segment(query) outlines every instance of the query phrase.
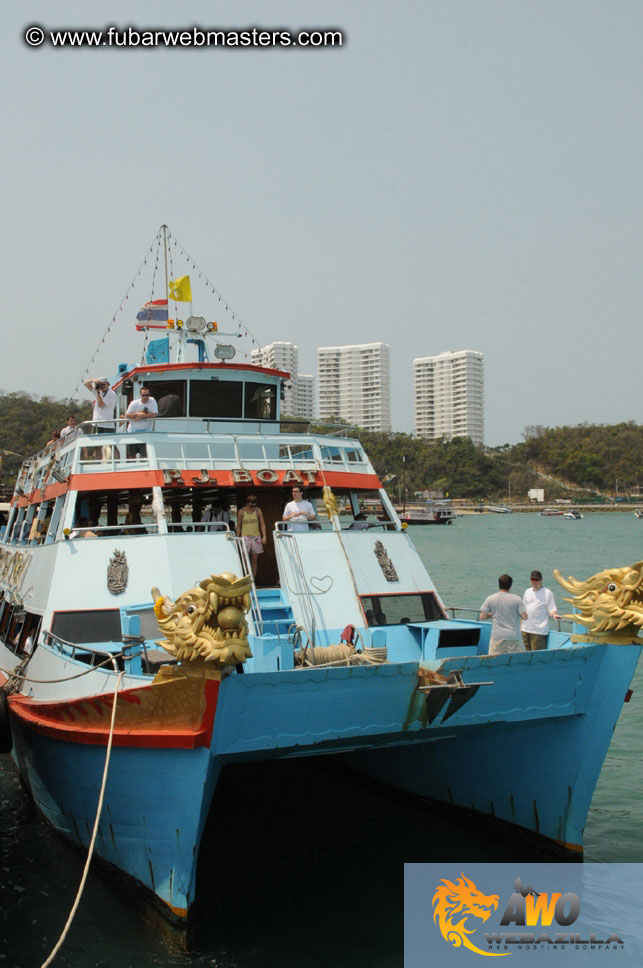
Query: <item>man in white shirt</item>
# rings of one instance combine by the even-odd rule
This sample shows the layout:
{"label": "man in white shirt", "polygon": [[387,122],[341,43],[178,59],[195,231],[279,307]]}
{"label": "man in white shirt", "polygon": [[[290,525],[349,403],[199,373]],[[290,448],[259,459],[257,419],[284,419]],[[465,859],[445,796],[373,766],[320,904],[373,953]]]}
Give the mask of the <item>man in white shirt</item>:
{"label": "man in white shirt", "polygon": [[67,424],[61,429],[60,434],[61,439],[66,438],[69,434],[73,434],[77,430],[75,418],[73,415],[69,415],[67,419]]}
{"label": "man in white shirt", "polygon": [[308,501],[303,499],[302,487],[294,486],[292,493],[293,500],[287,503],[283,513],[282,520],[288,522],[288,530],[295,531],[309,530],[309,521],[314,520],[316,516],[312,504]]}
{"label": "man in white shirt", "polygon": [[482,604],[479,616],[481,620],[492,619],[492,628],[488,655],[495,655],[503,653],[518,652],[524,651],[520,638],[520,619],[526,619],[527,615],[523,608],[523,602],[520,596],[510,593],[513,581],[512,577],[507,574],[503,574],[498,579],[499,591],[492,595],[488,596]]}
{"label": "man in white shirt", "polygon": [[552,591],[542,584],[542,573],[538,570],[533,570],[530,577],[531,587],[526,590],[523,597],[523,605],[528,618],[522,623],[522,638],[526,651],[546,650],[549,627],[549,618],[560,619]]}
{"label": "man in white shirt", "polygon": [[94,394],[93,413],[92,418],[97,424],[96,433],[113,433],[115,428],[114,419],[116,400],[116,394],[111,388],[107,378],[103,377],[96,379],[86,379],[83,384]]}
{"label": "man in white shirt", "polygon": [[127,408],[126,415],[129,419],[127,430],[128,433],[149,431],[153,429],[154,422],[152,418],[158,414],[158,408],[156,400],[151,395],[148,387],[143,387],[140,392],[140,397],[133,400]]}

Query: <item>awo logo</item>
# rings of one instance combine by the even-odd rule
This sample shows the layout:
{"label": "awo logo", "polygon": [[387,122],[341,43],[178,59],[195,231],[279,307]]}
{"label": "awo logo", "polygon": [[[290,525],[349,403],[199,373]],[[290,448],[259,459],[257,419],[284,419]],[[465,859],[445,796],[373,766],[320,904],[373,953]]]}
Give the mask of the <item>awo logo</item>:
{"label": "awo logo", "polygon": [[580,933],[556,930],[571,927],[579,917],[581,906],[578,895],[571,892],[538,892],[531,887],[522,885],[521,879],[517,878],[499,923],[499,929],[478,935],[478,944],[486,944],[485,951],[470,939],[499,907],[500,895],[485,895],[473,882],[463,874],[456,882],[442,879],[433,896],[434,920],[444,939],[455,947],[463,946],[480,955],[493,957],[511,955],[512,950],[563,949],[575,948],[579,950],[623,950],[624,942],[618,934],[613,933],[606,937],[598,937],[594,931],[584,931],[585,937]]}

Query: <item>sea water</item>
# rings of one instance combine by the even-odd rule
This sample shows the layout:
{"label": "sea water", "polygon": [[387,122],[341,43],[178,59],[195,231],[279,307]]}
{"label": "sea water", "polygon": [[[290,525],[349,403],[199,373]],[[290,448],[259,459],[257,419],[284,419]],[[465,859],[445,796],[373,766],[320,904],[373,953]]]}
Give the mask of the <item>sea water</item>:
{"label": "sea water", "polygon": [[[333,767],[304,759],[226,769],[216,796],[217,824],[210,826],[202,860],[209,873],[199,897],[197,928],[190,951],[180,950],[173,935],[133,904],[132,897],[94,864],[70,932],[53,965],[70,968],[203,968],[300,968],[390,968],[402,965],[402,866],[404,862],[517,862],[535,859],[519,841],[509,842],[487,824],[423,804]],[[516,593],[528,587],[530,570],[539,568],[564,612],[563,591],[551,576],[554,567],[581,580],[607,567],[620,567],[643,559],[643,522],[629,513],[588,513],[581,522],[529,514],[464,516],[450,526],[410,527],[409,532],[446,605],[476,609],[496,587],[499,573],[512,574]],[[84,856],[61,840],[36,813],[5,755],[0,758],[0,968],[36,968],[45,960],[65,924],[82,872]],[[624,705],[594,797],[585,833],[585,861],[643,861],[643,826],[638,809],[643,771],[643,668],[638,668],[631,703]],[[431,898],[426,899],[427,921],[431,916]]]}

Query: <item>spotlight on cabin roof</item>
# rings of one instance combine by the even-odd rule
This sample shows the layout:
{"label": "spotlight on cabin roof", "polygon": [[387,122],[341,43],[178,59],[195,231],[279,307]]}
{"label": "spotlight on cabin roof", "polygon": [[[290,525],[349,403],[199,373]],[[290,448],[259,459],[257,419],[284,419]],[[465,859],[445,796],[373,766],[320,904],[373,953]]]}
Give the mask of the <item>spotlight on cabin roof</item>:
{"label": "spotlight on cabin roof", "polygon": [[232,345],[226,344],[218,344],[214,351],[214,355],[221,360],[228,360],[233,359],[236,354],[236,350]]}
{"label": "spotlight on cabin roof", "polygon": [[187,318],[185,325],[188,330],[192,332],[198,332],[202,333],[206,331],[207,327],[206,321],[204,317],[199,317],[191,316]]}

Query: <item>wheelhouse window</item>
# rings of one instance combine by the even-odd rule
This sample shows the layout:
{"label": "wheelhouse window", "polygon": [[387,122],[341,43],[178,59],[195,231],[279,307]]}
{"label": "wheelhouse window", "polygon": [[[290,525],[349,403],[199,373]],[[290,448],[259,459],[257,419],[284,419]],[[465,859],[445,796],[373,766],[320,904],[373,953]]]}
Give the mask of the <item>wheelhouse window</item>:
{"label": "wheelhouse window", "polygon": [[249,381],[245,383],[245,405],[244,414],[247,419],[259,419],[276,420],[276,387],[271,384],[251,382]]}
{"label": "wheelhouse window", "polygon": [[186,400],[186,380],[181,381],[155,381],[151,384],[152,394],[156,400],[159,410],[159,416],[174,417],[180,417],[185,416],[186,410],[185,402]]}
{"label": "wheelhouse window", "polygon": [[243,398],[242,389],[243,385],[241,381],[206,380],[192,380],[190,384],[190,399],[189,410],[190,416],[205,418],[240,418],[242,414],[242,406]]}
{"label": "wheelhouse window", "polygon": [[361,603],[368,626],[383,626],[407,624],[417,622],[433,621],[446,618],[433,591],[407,594],[361,596]]}

